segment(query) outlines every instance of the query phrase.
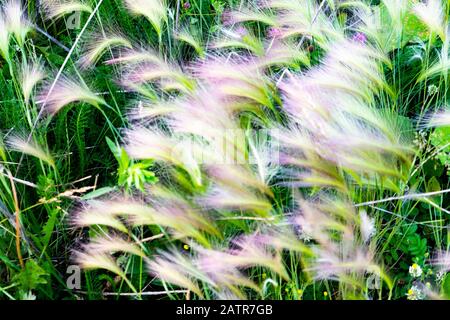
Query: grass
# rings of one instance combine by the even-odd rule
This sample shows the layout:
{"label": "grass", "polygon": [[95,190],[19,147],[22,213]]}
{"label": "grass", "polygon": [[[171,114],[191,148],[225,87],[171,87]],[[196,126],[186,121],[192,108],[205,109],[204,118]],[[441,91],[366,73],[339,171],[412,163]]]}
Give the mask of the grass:
{"label": "grass", "polygon": [[446,1],[315,1],[230,1],[210,0],[137,2],[112,0],[70,2],[28,1],[17,11],[18,1],[3,1],[0,19],[0,162],[0,298],[5,299],[223,299],[232,298],[304,300],[381,299],[445,299],[450,297],[448,216],[450,160],[448,110],[448,28],[450,7]]}

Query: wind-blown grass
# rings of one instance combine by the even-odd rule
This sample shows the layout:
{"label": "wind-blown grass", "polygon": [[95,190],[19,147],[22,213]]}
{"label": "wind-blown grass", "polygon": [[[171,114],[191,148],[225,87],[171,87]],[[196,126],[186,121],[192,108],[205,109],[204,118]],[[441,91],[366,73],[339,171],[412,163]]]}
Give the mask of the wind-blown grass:
{"label": "wind-blown grass", "polygon": [[[4,236],[0,242],[0,295],[22,300],[32,294],[44,299],[77,298],[100,298],[106,289],[139,299],[151,292],[167,292],[167,298],[190,299],[449,299],[448,284],[448,167],[450,163],[448,100],[448,33],[449,5],[444,1],[348,1],[282,0],[252,1],[193,1],[173,4],[165,1],[42,1],[38,16],[28,15],[18,1],[11,0],[2,5],[0,16],[0,88],[5,92],[2,103],[0,157],[0,230]],[[85,270],[81,289],[67,290],[65,268],[74,262]],[[79,28],[69,29],[65,21],[80,18]],[[67,52],[52,39],[71,49]],[[46,32],[34,33],[35,25]]]}

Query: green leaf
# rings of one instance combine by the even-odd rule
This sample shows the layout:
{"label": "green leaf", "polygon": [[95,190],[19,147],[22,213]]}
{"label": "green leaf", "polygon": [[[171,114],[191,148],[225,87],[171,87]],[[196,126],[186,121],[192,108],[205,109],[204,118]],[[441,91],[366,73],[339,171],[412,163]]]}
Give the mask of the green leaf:
{"label": "green leaf", "polygon": [[120,147],[110,139],[111,138],[106,137],[106,141],[108,146],[113,154],[117,160],[118,161],[120,161],[121,154],[120,149]]}
{"label": "green leaf", "polygon": [[25,291],[36,289],[39,285],[48,283],[46,277],[49,275],[33,260],[28,260],[25,265],[25,268],[19,273],[14,276],[14,281],[16,281],[20,284],[21,288]]}
{"label": "green leaf", "polygon": [[441,287],[441,294],[448,299],[450,299],[450,274],[446,274],[446,275],[443,280]]}
{"label": "green leaf", "polygon": [[427,184],[426,191],[429,192],[440,191],[441,189],[440,184],[436,177],[433,176],[428,182]]}
{"label": "green leaf", "polygon": [[11,268],[15,270],[20,270],[17,265],[6,256],[1,253],[0,254],[0,261],[1,261],[6,265]]}
{"label": "green leaf", "polygon": [[[443,166],[450,167],[450,127],[437,127],[430,136],[430,141],[433,146],[439,151],[436,156],[439,160]],[[450,172],[447,172],[449,176]]]}
{"label": "green leaf", "polygon": [[42,230],[44,235],[42,240],[43,246],[45,249],[47,247],[52,235],[53,235],[54,228],[56,223],[59,211],[60,210],[55,209],[50,212],[50,215]]}
{"label": "green leaf", "polygon": [[115,188],[113,187],[102,187],[104,188],[100,188],[86,194],[82,197],[82,200],[90,200],[101,196],[109,193],[115,190]]}
{"label": "green leaf", "polygon": [[411,12],[406,12],[403,17],[401,34],[396,34],[394,29],[392,27],[393,23],[386,6],[382,4],[379,6],[380,10],[381,28],[380,32],[379,32],[381,44],[385,52],[389,52],[402,47],[412,40],[420,40],[425,41],[429,38],[429,33],[427,28],[421,20],[417,18],[415,14]]}

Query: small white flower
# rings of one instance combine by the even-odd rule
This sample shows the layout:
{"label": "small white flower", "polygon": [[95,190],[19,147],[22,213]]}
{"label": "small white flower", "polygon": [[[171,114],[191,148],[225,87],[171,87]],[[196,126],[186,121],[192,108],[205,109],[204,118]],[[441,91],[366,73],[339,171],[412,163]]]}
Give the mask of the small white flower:
{"label": "small white flower", "polygon": [[433,84],[428,86],[428,91],[427,89],[428,96],[430,96],[434,95],[438,93],[438,87],[435,85]]}
{"label": "small white flower", "polygon": [[305,222],[302,226],[299,231],[299,238],[305,242],[305,243],[309,243],[313,238],[312,236],[313,232],[312,226],[308,224]]}
{"label": "small white flower", "polygon": [[436,281],[438,282],[442,282],[446,274],[446,272],[442,271],[440,271],[436,273]]}
{"label": "small white flower", "polygon": [[21,299],[24,300],[36,300],[36,296],[31,292],[33,291],[28,291],[27,293],[23,293]]}
{"label": "small white flower", "polygon": [[420,300],[424,299],[424,294],[420,288],[418,286],[414,285],[408,290],[408,291],[406,295],[408,300]]}
{"label": "small white flower", "polygon": [[302,233],[300,236],[300,237],[305,243],[309,243],[312,239],[311,236],[305,233]]}
{"label": "small white flower", "polygon": [[416,278],[420,277],[423,273],[423,271],[422,269],[418,264],[414,263],[413,265],[409,267],[409,271],[410,275]]}

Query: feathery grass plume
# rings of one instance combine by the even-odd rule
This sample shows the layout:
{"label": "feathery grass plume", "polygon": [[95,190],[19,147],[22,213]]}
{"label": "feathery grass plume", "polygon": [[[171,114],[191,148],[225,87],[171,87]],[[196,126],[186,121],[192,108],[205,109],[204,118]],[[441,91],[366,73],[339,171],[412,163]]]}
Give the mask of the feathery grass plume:
{"label": "feathery grass plume", "polygon": [[445,14],[442,1],[440,0],[427,0],[426,3],[427,4],[419,2],[413,5],[413,10],[416,15],[426,24],[430,31],[436,33],[443,41],[447,41],[447,25],[445,21]]}
{"label": "feathery grass plume", "polygon": [[441,51],[436,62],[435,62],[430,66],[424,69],[418,77],[417,82],[423,81],[431,77],[437,76],[441,76],[446,77],[450,69],[449,48],[449,42],[446,42],[442,47]]}
{"label": "feathery grass plume", "polygon": [[124,199],[121,197],[110,193],[109,197],[113,200],[94,200],[86,202],[82,208],[75,214],[72,220],[72,225],[83,227],[97,224],[110,226],[127,233],[127,230],[122,223],[124,219],[132,223],[138,221],[153,224],[154,222],[155,209],[145,204],[144,202],[130,199]]}
{"label": "feathery grass plume", "polygon": [[321,245],[326,247],[330,241],[330,232],[332,231],[336,233],[336,237],[341,238],[343,234],[350,235],[352,234],[352,227],[347,225],[347,222],[353,218],[348,213],[352,211],[344,212],[348,214],[343,219],[336,219],[333,213],[329,214],[320,207],[320,201],[307,201],[300,199],[297,200],[299,208],[297,212],[290,219],[291,223],[296,227],[300,234],[301,239],[309,241],[313,239]]}
{"label": "feathery grass plume", "polygon": [[257,292],[260,292],[260,288],[241,271],[238,266],[229,263],[224,258],[228,256],[228,254],[218,250],[198,248],[198,256],[195,262],[196,266],[209,277],[214,285],[212,288],[215,292],[215,295],[220,298],[226,295],[228,300],[230,293],[232,298],[245,299],[247,294],[239,287],[244,287],[252,289]]}
{"label": "feathery grass plume", "polygon": [[192,34],[192,32],[186,29],[184,29],[174,34],[175,39],[186,43],[193,47],[196,52],[199,56],[200,58],[204,58],[205,56],[205,51],[202,44],[200,39]]}
{"label": "feathery grass plume", "polygon": [[110,197],[115,198],[112,200],[101,200],[89,201],[83,204],[83,207],[76,212],[72,219],[72,224],[79,227],[83,227],[95,225],[103,225],[112,227],[125,233],[128,232],[123,222],[127,221],[131,225],[149,225],[156,224],[157,219],[161,214],[155,211],[155,208],[145,204],[144,202],[130,199],[124,199],[111,194]]}
{"label": "feathery grass plume", "polygon": [[137,292],[130,280],[126,277],[126,273],[121,268],[110,254],[105,253],[104,251],[114,250],[124,250],[127,252],[134,254],[138,253],[140,255],[142,254],[138,248],[126,243],[117,241],[113,242],[110,240],[101,239],[85,246],[86,251],[75,251],[73,256],[76,263],[80,265],[83,268],[88,270],[93,269],[102,269],[107,270],[121,277],[127,284],[133,292]]}
{"label": "feathery grass plume", "polygon": [[344,177],[341,176],[337,167],[331,162],[322,157],[312,137],[307,133],[292,127],[287,130],[282,130],[277,134],[273,136],[280,144],[285,149],[281,151],[280,159],[281,164],[288,166],[293,166],[302,168],[306,171],[300,172],[286,169],[282,174],[287,179],[286,183],[291,186],[314,186],[331,187],[346,192],[347,189]]}
{"label": "feathery grass plume", "polygon": [[189,160],[188,156],[192,155],[192,159],[200,163],[224,164],[227,163],[241,163],[245,161],[246,157],[246,151],[244,143],[243,131],[238,128],[231,112],[224,101],[219,99],[212,91],[204,90],[198,91],[195,96],[180,101],[177,105],[177,111],[171,113],[168,117],[167,122],[174,133],[179,136],[187,136],[192,137],[185,142],[181,141],[177,145],[178,154],[184,154]]}
{"label": "feathery grass plume", "polygon": [[[229,13],[229,18],[226,24],[234,24],[246,22],[258,22],[263,23],[269,26],[278,26],[277,20],[276,16],[268,12],[261,10],[257,11],[253,8],[251,9],[245,8],[238,11],[233,11]],[[264,5],[262,7],[264,10]]]}
{"label": "feathery grass plume", "polygon": [[290,278],[283,264],[281,257],[280,252],[277,252],[263,241],[260,241],[258,234],[253,234],[251,235],[238,237],[233,241],[234,247],[229,250],[230,260],[230,264],[236,264],[241,267],[258,266],[264,267],[270,269],[278,274],[287,281]]}
{"label": "feathery grass plume", "polygon": [[403,22],[406,12],[407,14],[408,9],[409,1],[401,0],[382,0],[384,6],[387,10],[391,19],[393,26],[396,30],[395,31],[399,33],[400,33],[403,27]]}
{"label": "feathery grass plume", "polygon": [[[314,278],[319,279],[337,280],[342,284],[347,283],[351,285],[355,283],[353,278],[356,278],[355,273],[362,277],[367,273],[377,274],[378,268],[373,262],[373,254],[365,248],[361,248],[347,254],[348,255],[336,254],[336,250],[326,250],[332,247],[332,244],[327,247],[323,247],[317,248],[317,253],[316,251],[317,259],[314,265],[307,271],[312,271],[316,273]],[[359,289],[364,288],[364,281],[359,284]],[[341,243],[335,243],[334,246],[339,247]]]}
{"label": "feathery grass plume", "polygon": [[[262,132],[258,132],[254,134],[248,134],[247,143],[249,150],[249,162],[251,169],[256,177],[262,184],[268,187],[259,189],[272,197],[274,197],[269,187],[273,180],[277,176],[280,166],[280,146],[272,138],[268,130],[262,130]],[[277,128],[271,128],[270,131],[275,131]],[[258,186],[258,183],[253,184]]]}
{"label": "feathery grass plume", "polygon": [[442,111],[441,111],[432,116],[428,123],[428,126],[431,127],[435,127],[450,126],[450,110],[444,110]]}
{"label": "feathery grass plume", "polygon": [[310,66],[310,60],[306,52],[298,48],[293,44],[286,41],[284,42],[275,40],[266,51],[264,56],[259,59],[259,63],[262,68],[266,68],[275,66],[297,67],[300,65]]}
{"label": "feathery grass plume", "polygon": [[[319,157],[336,164],[336,165],[369,172],[376,169],[381,173],[397,175],[396,171],[392,171],[389,166],[386,168],[379,165],[382,163],[388,165],[384,161],[380,162],[383,159],[370,152],[375,146],[379,149],[388,151],[392,149],[396,152],[401,152],[403,147],[394,145],[380,135],[370,130],[367,126],[361,125],[355,120],[346,122],[340,118],[342,127],[334,129],[332,124],[329,125],[324,122],[317,122],[319,129],[323,130],[323,136],[314,136],[312,141],[303,144],[308,148],[314,147]],[[328,172],[333,173],[326,170],[326,166],[320,170],[318,165],[310,164],[310,168],[317,169],[323,173]],[[314,153],[305,153],[306,159],[316,160]],[[375,158],[370,161],[370,156]],[[354,135],[359,133],[361,136]]]}
{"label": "feathery grass plume", "polygon": [[250,31],[243,26],[239,26],[233,30],[231,29],[222,29],[223,36],[212,43],[210,47],[214,49],[223,49],[227,48],[242,49],[248,50],[257,56],[262,56],[264,53],[264,45],[262,41]]}
{"label": "feathery grass plume", "polygon": [[343,8],[351,8],[353,17],[352,30],[356,31],[353,37],[356,40],[362,42],[369,42],[375,44],[378,49],[386,54],[397,48],[402,47],[409,39],[408,35],[412,24],[409,22],[412,16],[410,12],[410,0],[395,0],[391,1],[387,0],[376,6],[369,6],[359,1],[350,1],[344,4]]}
{"label": "feathery grass plume", "polygon": [[308,38],[314,38],[314,42],[319,46],[326,49],[329,42],[341,40],[345,37],[342,29],[339,25],[335,24],[324,14],[324,10],[318,5],[316,1],[308,0],[295,1],[285,0],[272,0],[268,2],[268,7],[277,12],[277,26],[278,24],[277,32],[283,38],[288,38],[300,36],[304,36]]}
{"label": "feathery grass plume", "polygon": [[[229,162],[241,161],[245,161],[245,147],[243,144],[242,130],[239,130],[231,113],[224,102],[207,90],[200,90],[195,96],[173,103],[175,110],[166,115],[166,120],[179,142],[172,145],[174,153],[178,156],[174,158],[181,160],[184,167],[194,177],[199,177],[196,167],[196,163],[210,163],[221,164]],[[187,136],[192,137],[185,140],[179,138],[183,136]]]}
{"label": "feathery grass plume", "polygon": [[[393,93],[391,89],[386,83],[382,71],[381,63],[385,63],[389,66],[390,63],[387,57],[376,49],[368,45],[365,45],[357,41],[350,41],[346,40],[330,45],[330,49],[323,64],[328,65],[327,69],[331,69],[335,74],[340,72],[344,76],[350,76],[350,73],[355,72],[361,74],[357,77],[354,77],[356,83],[360,82],[361,86],[365,85],[372,89],[375,93],[379,93],[377,89],[383,89],[393,97]],[[353,56],[349,57],[348,53],[353,52]]]}
{"label": "feathery grass plume", "polygon": [[210,188],[207,194],[197,200],[199,203],[209,209],[245,210],[253,212],[262,217],[268,217],[272,208],[270,201],[265,197],[245,188],[241,188],[240,190],[221,186],[215,186]]}
{"label": "feathery grass plume", "polygon": [[145,205],[145,203],[128,199],[128,200],[114,194],[110,194],[109,197],[113,199],[109,200],[96,200],[88,201],[87,206],[84,210],[87,214],[93,213],[97,213],[106,212],[112,216],[142,216],[144,220],[144,218],[148,216],[153,214],[154,210],[150,207]]}
{"label": "feathery grass plume", "polygon": [[215,95],[224,99],[235,99],[238,103],[243,102],[254,103],[272,108],[271,93],[273,89],[270,83],[258,66],[258,62],[250,57],[235,59],[227,59],[223,57],[216,57],[196,64],[193,68],[194,75],[204,81],[212,88],[216,90]]}
{"label": "feathery grass plume", "polygon": [[[379,175],[385,179],[404,179],[404,175],[398,166],[397,160],[407,161],[404,167],[408,167],[409,160],[397,159],[391,155],[384,156],[376,151],[374,147],[383,151],[384,148],[391,148],[397,153],[403,152],[404,157],[408,157],[408,153],[405,153],[402,146],[388,145],[387,147],[382,144],[389,141],[381,139],[377,136],[366,134],[360,137],[351,136],[351,134],[357,134],[362,130],[368,131],[366,127],[355,127],[344,136],[336,137],[332,136],[338,132],[330,133],[330,141],[312,139],[308,146],[317,148],[315,152],[305,151],[296,157],[295,148],[287,151],[287,156],[283,157],[286,164],[297,166],[306,170],[292,176],[297,178],[293,181],[298,185],[311,186],[332,186],[346,192],[346,187],[345,176],[342,175],[342,170],[347,173],[353,178],[356,172],[370,176],[371,180],[376,178],[375,174]],[[283,138],[291,134],[289,131],[285,133]],[[387,182],[385,188],[391,186]],[[359,178],[355,180],[360,184]],[[368,143],[366,139],[372,139]],[[283,144],[287,140],[281,140]],[[391,150],[386,150],[387,154]],[[377,139],[374,143],[373,139]]]}
{"label": "feathery grass plume", "polygon": [[87,4],[79,1],[73,0],[44,0],[40,3],[45,13],[45,17],[48,19],[58,19],[62,17],[67,14],[71,14],[74,12],[83,12],[92,13],[92,8]]}
{"label": "feathery grass plume", "polygon": [[99,35],[94,36],[89,42],[82,57],[80,58],[79,62],[82,67],[85,68],[95,65],[107,49],[115,47],[125,47],[131,49],[132,45],[130,41],[124,37],[118,34],[108,34],[107,36]]}
{"label": "feathery grass plume", "polygon": [[[317,171],[316,182],[323,184],[333,183],[338,187],[343,182],[332,168],[333,164],[347,170],[351,174],[355,172],[376,173],[382,176],[404,179],[404,174],[396,163],[399,159],[406,167],[410,163],[413,150],[406,140],[401,139],[402,135],[397,134],[399,129],[387,122],[382,114],[374,111],[372,104],[375,96],[383,89],[387,90],[378,64],[379,54],[359,44],[346,42],[330,46],[336,49],[325,57],[325,65],[314,68],[300,78],[293,77],[280,85],[285,94],[284,105],[293,120],[304,129],[299,132],[305,136],[297,142],[290,142],[289,133],[280,135],[287,143],[304,149],[303,160],[296,161],[298,165]],[[317,159],[322,159],[326,162],[317,163]],[[326,174],[330,179],[324,179]],[[291,163],[293,158],[288,156]]]}
{"label": "feathery grass plume", "polygon": [[110,271],[115,274],[123,278],[126,278],[125,274],[121,268],[117,264],[112,257],[106,254],[101,254],[97,252],[75,252],[74,259],[82,268],[87,269],[104,269]]}
{"label": "feathery grass plume", "polygon": [[[308,262],[307,271],[312,272],[315,279],[326,279],[339,281],[340,285],[349,287],[342,291],[349,290],[362,295],[365,285],[365,277],[371,273],[379,275],[392,290],[392,282],[385,274],[382,269],[375,261],[375,252],[369,244],[370,235],[363,236],[368,231],[366,225],[358,222],[359,218],[354,208],[344,201],[325,197],[314,202],[298,200],[301,212],[293,217],[292,222],[299,227],[305,239],[313,240],[318,244],[312,247],[313,253],[312,259]],[[362,238],[357,237],[358,231]]]}
{"label": "feathery grass plume", "polygon": [[127,144],[126,144],[125,148],[129,156],[135,159],[153,159],[157,161],[165,162],[179,166],[182,166],[180,154],[177,153],[176,146],[176,142],[165,134],[157,132],[142,127],[126,131],[125,135]]}
{"label": "feathery grass plume", "polygon": [[251,237],[236,239],[236,248],[223,250],[208,249],[195,245],[192,249],[197,255],[191,259],[174,250],[163,252],[153,261],[149,265],[151,272],[163,280],[189,289],[194,288],[196,293],[203,297],[202,293],[198,288],[195,280],[200,281],[209,285],[216,295],[220,296],[227,292],[231,292],[233,296],[241,298],[246,298],[245,292],[239,287],[248,287],[260,293],[260,288],[240,271],[253,266],[265,267],[270,269],[284,277],[289,278],[281,262],[279,255],[274,255],[262,244],[256,241]]}
{"label": "feathery grass plume", "polygon": [[151,63],[157,66],[165,65],[165,61],[155,52],[151,49],[143,48],[139,48],[137,49],[123,49],[118,51],[118,56],[108,60],[104,63],[109,64],[120,64],[124,65],[131,64],[133,65],[141,63]]}
{"label": "feathery grass plume", "polygon": [[273,195],[265,180],[266,176],[264,175],[259,177],[252,172],[247,166],[241,165],[217,165],[213,164],[207,166],[208,175],[211,179],[224,186],[235,189],[239,190],[243,188],[247,188],[251,190],[257,190],[261,192],[269,195]]}
{"label": "feathery grass plume", "polygon": [[186,141],[147,129],[143,128],[137,128],[126,132],[126,144],[125,148],[131,158],[143,160],[148,159],[153,159],[167,165],[172,165],[185,170],[190,176],[197,186],[201,186],[202,182],[201,173],[199,167],[199,161],[201,161],[204,154],[201,149],[201,146],[193,141]]}
{"label": "feathery grass plume", "polygon": [[140,101],[137,105],[137,107],[132,108],[128,113],[129,119],[133,121],[150,122],[158,117],[166,116],[175,111],[178,110],[173,104],[173,102],[169,101],[158,101],[154,102],[150,101]]}
{"label": "feathery grass plume", "polygon": [[169,83],[180,91],[190,93],[195,87],[194,81],[189,78],[189,76],[182,72],[181,68],[177,65],[167,62],[151,49],[139,48],[137,49],[127,49],[119,51],[119,56],[106,61],[106,64],[120,64],[122,74],[120,82],[125,87],[138,92],[144,84],[148,83],[159,84],[162,89]]}
{"label": "feathery grass plume", "polygon": [[90,104],[96,107],[105,103],[104,99],[92,92],[84,83],[63,75],[58,81],[51,92],[49,92],[49,87],[43,90],[39,96],[38,102],[45,108],[46,112],[52,114],[56,114],[63,108],[71,103],[82,102]]}
{"label": "feathery grass plume", "polygon": [[269,224],[261,227],[261,231],[258,231],[257,236],[258,242],[279,252],[287,251],[293,253],[298,253],[302,254],[306,257],[310,257],[313,256],[313,250],[306,244],[307,240],[299,231],[298,227],[292,223],[292,216],[280,217],[280,220],[274,220],[274,224]]}
{"label": "feathery grass plume", "polygon": [[450,270],[450,255],[449,251],[438,250],[432,260],[431,263],[435,266],[442,272],[449,272]]}
{"label": "feathery grass plume", "polygon": [[216,226],[209,220],[205,216],[198,213],[192,208],[185,206],[180,206],[170,205],[172,206],[158,207],[156,213],[154,216],[154,224],[157,225],[169,228],[171,234],[173,239],[195,239],[200,244],[206,247],[210,247],[211,245],[205,233],[220,237],[220,233]]}
{"label": "feathery grass plume", "polygon": [[55,162],[50,153],[37,143],[38,142],[33,141],[27,142],[27,138],[16,135],[13,135],[7,138],[7,147],[12,150],[33,156],[52,166],[55,166]]}
{"label": "feathery grass plume", "polygon": [[23,96],[26,103],[28,103],[34,88],[40,81],[44,79],[45,75],[43,68],[40,64],[29,64],[25,62],[22,65],[20,77],[22,89]]}
{"label": "feathery grass plume", "polygon": [[103,210],[94,210],[89,206],[85,206],[87,207],[81,209],[74,213],[72,220],[72,224],[78,227],[91,227],[97,225],[107,226],[115,229],[124,233],[128,233],[127,227],[114,215],[109,212],[107,208],[103,208]]}
{"label": "feathery grass plume", "polygon": [[[168,228],[175,239],[194,239],[203,245],[209,247],[209,242],[203,233],[207,233],[216,236],[220,237],[221,235],[217,228],[212,221],[202,214],[202,212],[191,206],[185,201],[179,203],[158,200],[151,206],[147,206],[147,209],[136,214],[124,209],[124,216],[133,226],[152,225],[157,225],[163,227]],[[120,206],[120,204],[111,203],[110,205]]]}
{"label": "feathery grass plume", "polygon": [[190,258],[173,249],[169,251],[161,251],[153,260],[148,263],[148,268],[151,274],[152,274],[165,282],[171,283],[189,290],[193,292],[203,299],[204,296],[197,283],[196,278],[206,282],[210,282],[207,276],[201,273],[195,266]]}
{"label": "feathery grass plume", "polygon": [[10,57],[9,52],[9,45],[10,35],[8,31],[6,20],[6,19],[1,9],[0,12],[0,55],[7,61],[9,61]]}
{"label": "feathery grass plume", "polygon": [[249,235],[251,236],[241,237],[234,240],[234,248],[230,249],[206,249],[195,245],[193,249],[197,254],[194,264],[200,270],[201,274],[206,274],[213,284],[217,295],[220,296],[226,292],[230,291],[233,295],[242,299],[246,297],[245,291],[239,287],[245,287],[250,288],[261,294],[261,289],[241,271],[254,266],[266,268],[280,274],[283,278],[288,279],[288,275],[281,261],[281,256],[277,253],[273,253],[269,246],[259,241],[259,235]]}
{"label": "feathery grass plume", "polygon": [[360,33],[366,36],[366,38],[375,43],[379,46],[384,53],[388,53],[392,49],[391,42],[391,34],[382,33],[380,30],[383,30],[384,25],[383,24],[382,19],[380,19],[380,11],[368,7],[363,9],[357,8],[353,11],[358,20],[355,26],[355,30]]}
{"label": "feathery grass plume", "polygon": [[205,88],[196,92],[194,96],[178,101],[175,105],[177,110],[169,115],[169,123],[173,131],[177,133],[192,134],[205,138],[207,141],[212,142],[225,134],[228,129],[232,135],[232,130],[237,128],[231,111],[227,109],[227,104],[217,98],[214,88],[209,89]]}
{"label": "feathery grass plume", "polygon": [[24,14],[24,10],[19,0],[10,0],[4,4],[3,7],[4,16],[6,17],[6,22],[8,31],[13,34],[19,46],[23,47],[27,34],[31,31],[31,27],[29,21],[25,18]]}
{"label": "feathery grass plume", "polygon": [[138,247],[136,245],[116,236],[114,237],[106,237],[98,237],[94,239],[87,244],[83,247],[83,251],[91,254],[102,255],[107,254],[111,254],[115,252],[123,252],[132,254],[141,257],[145,257],[144,252]]}
{"label": "feathery grass plume", "polygon": [[163,62],[159,63],[145,62],[135,66],[127,66],[123,68],[124,74],[121,81],[122,85],[132,89],[138,86],[138,87],[147,83],[158,84],[163,89],[168,89],[167,84],[170,83],[172,87],[178,88],[181,92],[189,93],[195,88],[194,82],[186,75],[182,71],[179,67]]}
{"label": "feathery grass plume", "polygon": [[[133,236],[134,228],[153,232],[154,226],[160,229],[163,243],[158,254],[146,258],[137,246],[116,236],[108,237],[108,228],[101,228],[105,235],[85,247],[86,253],[92,255],[121,251],[144,257],[151,273],[168,290],[168,283],[190,290],[200,298],[266,296],[261,271],[271,271],[271,283],[291,286],[315,284],[314,279],[338,280],[334,287],[339,298],[365,298],[368,292],[367,279],[370,274],[380,275],[385,282],[379,291],[392,290],[392,282],[384,273],[376,242],[384,237],[374,224],[381,218],[370,211],[355,209],[375,197],[404,192],[415,151],[406,132],[412,131],[407,120],[403,121],[392,102],[401,103],[384,77],[385,67],[395,70],[376,37],[380,32],[374,28],[358,38],[344,39],[344,35],[365,24],[356,11],[349,13],[347,21],[337,21],[335,7],[338,1],[293,0],[267,0],[262,10],[253,15],[245,11],[230,14],[225,24],[257,21],[272,27],[268,32],[269,42],[258,39],[259,48],[248,46],[254,53],[234,58],[219,55],[227,45],[219,45],[213,57],[197,61],[185,74],[181,66],[171,64],[162,56],[144,48],[120,48],[117,55],[105,63],[119,65],[124,85],[144,96],[146,89],[154,95],[141,103],[128,114],[134,125],[125,131],[125,149],[132,160],[155,159],[161,174],[160,185],[150,187],[138,196],[90,202],[73,218],[77,226],[103,225],[130,235],[144,249],[144,242]],[[278,145],[253,141],[252,130],[259,127],[281,128],[272,132],[269,141],[280,142],[282,149],[281,164],[271,160],[270,152]],[[278,90],[269,74],[279,73],[279,66],[298,68],[309,64],[308,56],[300,47],[317,44],[322,48],[311,54],[313,67],[291,77],[291,68],[280,77]],[[393,20],[400,20],[406,7],[397,1],[385,4]],[[346,8],[355,6],[372,16],[372,7],[351,0]],[[173,249],[170,241],[185,241],[185,254]],[[303,200],[297,194],[298,186],[312,187]],[[268,116],[266,110],[281,116],[277,123]],[[147,2],[141,11],[131,9],[127,0],[130,10],[141,15],[152,1]],[[197,48],[191,37],[182,40]],[[161,29],[163,19],[152,16]],[[114,268],[105,261],[100,267]],[[222,159],[246,160],[230,163]],[[272,296],[280,295],[277,288]]]}
{"label": "feathery grass plume", "polygon": [[359,1],[348,0],[344,0],[337,4],[337,8],[345,9],[352,8],[358,8],[367,11],[367,12],[370,11],[370,5],[366,4],[365,2]]}
{"label": "feathery grass plume", "polygon": [[242,131],[238,128],[232,115],[225,102],[217,99],[211,90],[200,90],[192,97],[173,102],[169,107],[171,110],[165,114],[166,121],[175,135],[180,139],[180,136],[190,136],[191,138],[187,140],[178,140],[179,142],[173,145],[173,151],[179,163],[183,165],[184,169],[189,172],[192,178],[200,184],[201,178],[198,167],[200,163],[222,164],[228,161],[245,161],[245,155],[246,151],[243,141],[245,138]]}
{"label": "feathery grass plume", "polygon": [[167,12],[166,5],[164,0],[125,0],[125,4],[131,13],[144,16],[152,25],[158,35],[160,40],[162,35],[163,22],[167,22]]}
{"label": "feathery grass plume", "polygon": [[[180,160],[183,166],[182,168],[189,176],[190,180],[193,184],[193,186],[201,188],[204,184],[201,166],[204,160],[204,151],[203,147],[206,146],[205,143],[199,142],[194,139],[187,138],[183,138],[177,143],[176,148],[177,152],[180,156]],[[172,172],[177,176],[181,178],[177,172]]]}
{"label": "feathery grass plume", "polygon": [[[324,73],[329,73],[332,78],[331,80],[322,79],[323,75],[319,70],[317,77],[313,73],[313,77],[317,81],[325,86],[335,87],[338,89],[345,89],[352,94],[359,94],[361,97],[371,99],[371,94],[367,90],[371,90],[375,93],[382,89],[393,95],[392,91],[385,82],[382,73],[381,62],[388,61],[386,57],[373,48],[356,41],[346,40],[330,44],[330,49],[327,55],[324,59],[323,68]],[[332,81],[335,81],[340,77],[344,83],[340,86]],[[354,90],[346,86],[356,86]],[[347,55],[351,52],[352,56]]]}

